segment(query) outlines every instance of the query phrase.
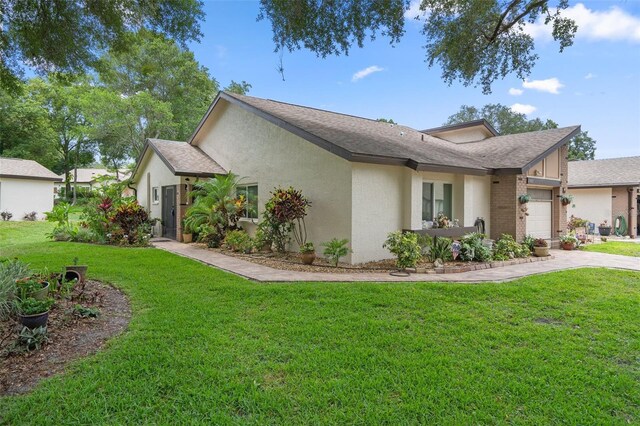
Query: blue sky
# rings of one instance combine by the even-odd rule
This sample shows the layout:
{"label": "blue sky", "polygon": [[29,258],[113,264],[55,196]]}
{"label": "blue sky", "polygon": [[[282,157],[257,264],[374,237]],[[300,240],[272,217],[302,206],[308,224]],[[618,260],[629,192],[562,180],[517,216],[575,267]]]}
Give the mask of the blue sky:
{"label": "blue sky", "polygon": [[200,43],[190,45],[197,58],[224,87],[232,79],[252,83],[251,95],[320,108],[371,118],[392,118],[398,122],[418,129],[439,126],[463,104],[481,106],[487,103],[501,103],[527,113],[529,117],[551,118],[562,126],[580,124],[597,142],[596,158],[640,155],[640,1],[636,0],[571,2],[570,16],[578,21],[579,29],[574,45],[560,54],[556,43],[551,40],[542,25],[530,26],[528,30],[535,38],[540,59],[526,83],[513,77],[494,83],[492,95],[483,95],[480,88],[466,87],[459,83],[448,86],[440,79],[441,72],[437,65],[430,69],[425,62],[424,37],[420,33],[420,24],[413,20],[407,20],[406,33],[401,42],[392,48],[384,37],[365,44],[364,49],[354,48],[348,56],[320,58],[307,51],[285,52],[282,58],[285,82],[277,70],[281,56],[275,53],[269,21],[256,21],[259,10],[258,1],[205,1],[206,22],[202,23],[203,37]]}

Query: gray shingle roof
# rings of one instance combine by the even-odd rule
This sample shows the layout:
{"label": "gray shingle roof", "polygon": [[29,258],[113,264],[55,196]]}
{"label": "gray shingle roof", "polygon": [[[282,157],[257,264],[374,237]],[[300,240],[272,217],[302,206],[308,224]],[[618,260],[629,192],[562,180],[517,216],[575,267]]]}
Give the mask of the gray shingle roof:
{"label": "gray shingle roof", "polygon": [[0,158],[0,177],[13,178],[32,179],[43,180],[60,181],[61,178],[45,167],[35,161],[22,159],[8,158]]}
{"label": "gray shingle roof", "polygon": [[[466,172],[484,174],[500,169],[521,169],[547,155],[549,150],[566,141],[568,137],[579,131],[579,126],[513,135],[491,137],[480,142],[456,143],[437,138],[406,126],[389,124],[369,119],[276,101],[223,92],[218,96],[251,111],[351,161],[384,162],[407,165],[418,170],[456,169]],[[201,124],[206,120],[206,115]]]}
{"label": "gray shingle roof", "polygon": [[227,171],[197,147],[184,142],[155,139],[148,139],[148,143],[167,165],[175,175],[182,175],[206,177],[212,177],[216,174],[227,174]]}
{"label": "gray shingle roof", "polygon": [[640,156],[628,157],[584,161],[573,161],[569,162],[568,177],[568,186],[573,187],[616,186],[640,185]]}

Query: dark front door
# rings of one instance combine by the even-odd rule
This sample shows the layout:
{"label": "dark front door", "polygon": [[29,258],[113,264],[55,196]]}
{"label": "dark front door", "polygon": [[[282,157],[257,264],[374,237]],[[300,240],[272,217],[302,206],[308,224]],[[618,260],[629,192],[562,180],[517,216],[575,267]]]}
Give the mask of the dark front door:
{"label": "dark front door", "polygon": [[166,238],[176,239],[176,190],[175,186],[162,186],[162,237],[168,237]]}

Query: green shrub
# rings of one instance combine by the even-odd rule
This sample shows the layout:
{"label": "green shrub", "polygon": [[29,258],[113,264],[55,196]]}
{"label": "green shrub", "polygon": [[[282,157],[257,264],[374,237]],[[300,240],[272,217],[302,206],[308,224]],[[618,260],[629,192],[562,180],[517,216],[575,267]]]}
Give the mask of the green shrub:
{"label": "green shrub", "polygon": [[452,251],[451,253],[452,240],[449,238],[442,237],[433,238],[434,240],[429,253],[429,260],[434,263],[436,260],[440,260],[444,262],[452,259]]}
{"label": "green shrub", "polygon": [[79,304],[76,304],[73,309],[73,314],[82,318],[96,318],[100,315],[100,311],[99,308],[95,307],[85,307]]}
{"label": "green shrub", "polygon": [[340,259],[350,253],[351,251],[347,246],[349,239],[344,239],[340,240],[334,237],[331,241],[320,244],[325,248],[322,254],[337,268]]}
{"label": "green shrub", "polygon": [[40,326],[34,329],[30,329],[27,327],[23,327],[19,335],[16,347],[12,348],[12,352],[27,352],[35,350],[39,350],[42,346],[48,342],[48,338],[47,327]]}
{"label": "green shrub", "polygon": [[530,250],[526,245],[517,243],[511,235],[507,234],[502,234],[499,240],[495,242],[494,251],[494,258],[497,260],[506,260],[516,258],[523,258],[530,255]]}
{"label": "green shrub", "polygon": [[426,256],[428,255],[433,244],[433,239],[434,238],[429,235],[425,234],[417,234],[417,241],[421,249],[422,254]]}
{"label": "green shrub", "polygon": [[483,241],[486,236],[480,233],[469,233],[461,238],[460,243],[460,259],[466,261],[472,261],[485,262],[491,260],[492,256],[491,250],[487,247],[483,245]]}
{"label": "green shrub", "polygon": [[27,297],[27,298],[19,300],[17,304],[18,311],[23,315],[33,315],[43,313],[48,311],[55,303],[54,299],[50,298],[43,300],[37,300],[31,297]]}
{"label": "green shrub", "polygon": [[250,252],[253,247],[253,242],[251,238],[246,231],[242,230],[234,230],[228,232],[224,240],[224,244],[231,250],[235,252]]}
{"label": "green shrub", "polygon": [[418,236],[414,233],[404,233],[400,231],[388,233],[387,239],[383,245],[383,248],[387,248],[390,252],[396,256],[396,266],[401,270],[415,267],[422,256],[422,250],[418,242]]}
{"label": "green shrub", "polygon": [[536,241],[535,237],[531,236],[532,235],[527,235],[523,240],[522,244],[528,247],[530,252],[532,252],[534,247],[534,242]]}

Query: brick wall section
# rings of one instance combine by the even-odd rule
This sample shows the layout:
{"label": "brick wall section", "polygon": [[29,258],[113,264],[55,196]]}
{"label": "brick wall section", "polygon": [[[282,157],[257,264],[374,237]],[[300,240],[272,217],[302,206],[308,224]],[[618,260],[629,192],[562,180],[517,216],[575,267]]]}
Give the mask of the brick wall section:
{"label": "brick wall section", "polygon": [[503,234],[510,234],[519,241],[523,239],[526,233],[526,216],[521,210],[521,206],[518,201],[518,196],[522,194],[526,193],[526,177],[523,175],[497,175],[492,177],[490,207],[491,215],[490,224],[491,230],[490,239],[497,239]]}
{"label": "brick wall section", "polygon": [[626,235],[633,236],[637,235],[637,214],[636,207],[637,187],[614,187],[612,190],[612,217],[610,222],[612,226],[615,226],[615,218],[619,215],[623,215],[625,218],[627,223],[628,231]]}
{"label": "brick wall section", "polygon": [[563,206],[559,199],[560,195],[569,193],[567,188],[568,182],[568,149],[566,145],[560,149],[560,188],[554,188],[552,194],[553,196],[552,201],[552,237],[554,241],[561,235],[567,232],[567,212],[568,206]]}

